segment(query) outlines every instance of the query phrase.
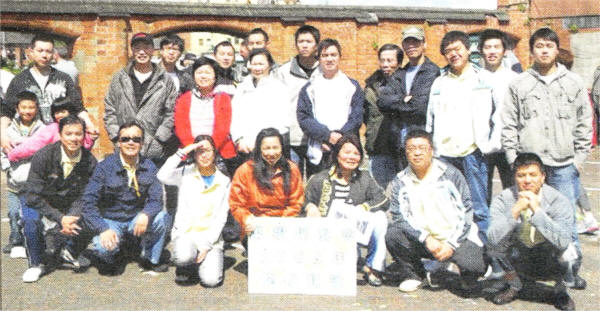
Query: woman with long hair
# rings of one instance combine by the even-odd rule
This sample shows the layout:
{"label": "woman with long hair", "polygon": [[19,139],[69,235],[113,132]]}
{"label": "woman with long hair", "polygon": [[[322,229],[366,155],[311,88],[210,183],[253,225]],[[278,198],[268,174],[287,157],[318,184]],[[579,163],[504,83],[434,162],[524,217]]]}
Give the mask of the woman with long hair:
{"label": "woman with long hair", "polygon": [[[169,157],[157,174],[158,179],[164,184],[179,187],[177,210],[171,235],[173,242],[173,260],[177,266],[176,275],[176,282],[180,283],[188,281],[197,275],[202,285],[209,287],[219,286],[223,280],[223,240],[220,234],[226,221],[229,209],[228,199],[230,190],[230,179],[218,170],[216,166],[216,156],[217,150],[211,135],[199,135],[193,142]],[[181,161],[187,157],[187,163],[180,165]]]}
{"label": "woman with long hair", "polygon": [[174,131],[183,146],[191,145],[197,135],[209,135],[214,140],[217,152],[224,161],[229,174],[233,174],[235,166],[232,162],[236,154],[235,148],[230,135],[230,128],[232,120],[232,109],[230,96],[224,92],[215,92],[216,75],[218,68],[217,62],[202,56],[192,64],[192,71],[195,83],[195,87],[179,96],[175,104],[174,117]]}
{"label": "woman with long hair", "polygon": [[387,218],[385,212],[389,205],[389,201],[383,190],[368,172],[359,170],[364,154],[359,138],[353,134],[343,134],[332,149],[331,156],[332,166],[312,176],[307,183],[304,211],[307,217],[320,217],[349,218],[357,221],[357,240],[360,245],[367,246],[366,265],[362,268],[368,283],[373,286],[383,285],[381,275],[385,267],[386,250],[385,237],[387,229]]}
{"label": "woman with long hair", "polygon": [[240,166],[233,177],[229,204],[234,218],[240,223],[242,240],[246,247],[246,236],[255,230],[255,218],[266,216],[285,217],[296,216],[299,212],[304,200],[303,181],[299,170],[295,163],[287,159],[283,152],[283,137],[276,128],[268,128],[260,131],[257,136],[252,158]]}
{"label": "woman with long hair", "polygon": [[[268,50],[260,48],[252,50],[249,55],[250,73],[238,87],[232,101],[233,113],[231,132],[238,153],[244,160],[248,159],[253,150],[256,137],[260,130],[271,127],[276,128],[285,140],[284,147],[289,140],[289,129],[291,122],[290,110],[288,106],[290,101],[284,84],[271,74],[271,70],[274,63],[272,56]],[[285,156],[289,155],[286,147]]]}

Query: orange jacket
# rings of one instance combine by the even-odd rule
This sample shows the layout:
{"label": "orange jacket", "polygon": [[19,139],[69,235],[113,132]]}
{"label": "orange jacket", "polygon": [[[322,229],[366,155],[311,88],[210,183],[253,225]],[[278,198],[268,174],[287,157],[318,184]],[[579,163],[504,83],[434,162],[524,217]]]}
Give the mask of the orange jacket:
{"label": "orange jacket", "polygon": [[257,217],[264,216],[289,217],[298,215],[304,200],[304,194],[302,176],[297,166],[293,162],[289,161],[291,171],[290,182],[290,195],[286,197],[284,193],[283,184],[283,178],[281,174],[276,174],[272,180],[274,190],[272,192],[266,189],[260,187],[253,174],[254,162],[250,160],[241,165],[236,171],[232,181],[229,203],[233,217],[240,223],[241,229],[241,237],[243,238],[245,234],[245,220],[251,214]]}

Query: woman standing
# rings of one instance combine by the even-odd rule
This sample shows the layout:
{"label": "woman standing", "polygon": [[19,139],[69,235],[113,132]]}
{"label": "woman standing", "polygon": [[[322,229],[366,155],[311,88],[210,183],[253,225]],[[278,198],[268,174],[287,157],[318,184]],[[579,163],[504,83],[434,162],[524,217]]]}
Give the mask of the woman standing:
{"label": "woman standing", "polygon": [[231,163],[236,154],[234,145],[230,135],[230,129],[232,117],[231,99],[229,95],[223,92],[214,92],[216,78],[217,64],[204,56],[195,61],[192,67],[195,83],[195,87],[191,90],[182,94],[176,101],[174,115],[175,133],[184,147],[191,144],[198,135],[207,135],[211,136],[215,143],[216,149],[218,153],[224,161],[230,174],[235,170],[235,165]]}
{"label": "woman standing", "polygon": [[[215,144],[210,135],[199,135],[193,143],[178,151],[167,160],[156,176],[164,184],[179,187],[177,212],[175,218],[171,235],[174,243],[173,252],[173,260],[177,266],[176,275],[176,282],[186,282],[197,273],[203,286],[210,287],[219,286],[223,280],[223,241],[221,237],[221,232],[226,221],[229,208],[228,200],[230,188],[230,180],[216,168],[215,162],[216,154]],[[185,156],[191,159],[190,163],[179,167],[180,163]]]}
{"label": "woman standing", "polygon": [[[344,134],[333,147],[331,155],[332,167],[316,174],[309,179],[307,187],[304,210],[307,217],[314,217],[355,218],[360,227],[357,231],[359,243],[368,247],[368,251],[366,259],[366,264],[363,268],[368,282],[372,286],[382,286],[381,274],[384,270],[386,253],[385,236],[387,229],[387,219],[385,211],[388,207],[389,202],[382,189],[368,172],[358,170],[363,158],[363,151],[359,138],[352,134]],[[366,239],[361,239],[361,235],[365,235]]]}
{"label": "woman standing", "polygon": [[240,166],[233,177],[229,202],[232,214],[241,226],[242,243],[247,247],[247,235],[255,230],[255,218],[264,216],[285,217],[296,216],[299,212],[304,200],[302,177],[298,168],[294,163],[286,158],[283,152],[283,137],[276,128],[268,128],[260,131],[257,136],[252,159],[246,162]]}
{"label": "woman standing", "polygon": [[[270,52],[262,48],[251,50],[249,57],[250,73],[238,87],[232,101],[233,115],[231,134],[238,152],[242,158],[247,159],[253,150],[256,137],[260,130],[271,127],[277,129],[279,133],[285,136],[284,147],[289,140],[290,119],[288,105],[290,101],[285,86],[271,74],[271,69],[274,62]],[[285,154],[290,155],[285,147]]]}

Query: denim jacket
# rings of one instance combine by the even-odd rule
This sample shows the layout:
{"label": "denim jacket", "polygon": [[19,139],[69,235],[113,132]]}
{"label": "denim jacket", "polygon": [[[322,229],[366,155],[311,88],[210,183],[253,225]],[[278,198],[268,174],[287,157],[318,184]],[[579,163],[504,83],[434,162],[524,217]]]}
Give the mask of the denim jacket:
{"label": "denim jacket", "polygon": [[110,228],[103,218],[124,222],[132,220],[138,213],[142,212],[148,216],[150,224],[153,218],[163,209],[162,186],[156,176],[157,168],[151,160],[144,158],[139,159],[136,170],[136,176],[139,186],[139,198],[134,188],[129,186],[127,173],[121,162],[118,150],[98,164],[85,190],[83,197],[83,216],[89,228],[98,234]]}

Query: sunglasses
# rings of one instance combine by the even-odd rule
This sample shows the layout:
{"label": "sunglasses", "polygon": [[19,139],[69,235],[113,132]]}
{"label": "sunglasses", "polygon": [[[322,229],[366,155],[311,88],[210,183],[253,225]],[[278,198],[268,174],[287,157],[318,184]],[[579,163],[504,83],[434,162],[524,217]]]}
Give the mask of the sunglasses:
{"label": "sunglasses", "polygon": [[128,143],[126,142],[133,141],[135,143],[141,143],[142,141],[142,137],[128,137],[124,136],[119,138],[119,141],[123,143]]}

